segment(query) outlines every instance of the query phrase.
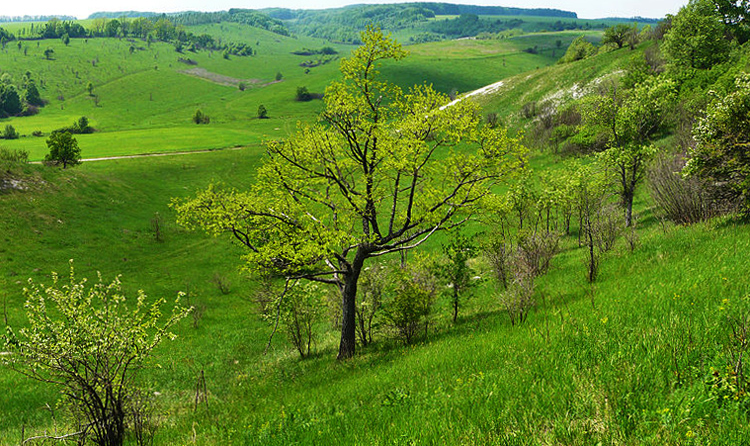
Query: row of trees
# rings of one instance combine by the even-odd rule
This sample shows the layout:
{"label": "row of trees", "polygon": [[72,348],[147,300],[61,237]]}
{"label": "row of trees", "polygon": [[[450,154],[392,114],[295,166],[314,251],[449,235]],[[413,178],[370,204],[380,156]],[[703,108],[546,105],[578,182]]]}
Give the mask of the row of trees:
{"label": "row of trees", "polygon": [[[202,50],[221,51],[229,55],[246,56],[253,55],[254,51],[250,45],[242,42],[223,42],[207,34],[196,35],[185,30],[182,25],[163,16],[157,17],[139,17],[132,20],[126,19],[115,19],[97,18],[92,20],[87,28],[77,22],[71,21],[64,21],[54,18],[42,25],[30,24],[31,31],[20,38],[25,39],[61,39],[67,46],[72,38],[79,38],[100,37],[139,38],[149,42],[156,41],[173,43],[178,51],[185,49],[192,51]],[[0,39],[4,42],[15,40],[15,36],[0,28]]]}

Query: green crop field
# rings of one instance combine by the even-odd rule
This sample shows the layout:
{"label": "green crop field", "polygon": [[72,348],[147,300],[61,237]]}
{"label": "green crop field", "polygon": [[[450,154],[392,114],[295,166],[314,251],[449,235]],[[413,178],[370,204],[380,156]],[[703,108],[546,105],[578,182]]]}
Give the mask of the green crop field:
{"label": "green crop field", "polygon": [[[442,281],[432,310],[412,343],[405,343],[382,318],[373,343],[358,347],[354,358],[338,361],[341,297],[333,287],[323,299],[310,356],[303,359],[272,316],[261,316],[257,301],[266,284],[244,268],[246,250],[227,234],[216,237],[178,225],[174,205],[217,183],[247,190],[256,184],[256,169],[267,160],[265,142],[287,139],[301,123],[315,122],[324,106],[323,100],[295,101],[298,86],[320,95],[340,75],[339,64],[356,47],[301,35],[285,36],[243,24],[224,22],[185,27],[193,34],[209,34],[226,42],[250,44],[256,55],[223,57],[220,51],[177,52],[173,44],[124,38],[52,39],[11,41],[0,54],[0,74],[7,72],[16,83],[29,71],[47,102],[34,116],[0,118],[0,130],[11,124],[22,137],[0,141],[0,148],[28,150],[30,161],[42,161],[49,150],[45,142],[50,133],[87,116],[96,132],[76,136],[83,158],[120,157],[63,169],[30,162],[0,170],[0,334],[26,326],[24,289],[31,281],[50,285],[53,270],[66,278],[72,260],[77,278],[110,281],[119,274],[129,299],[142,289],[152,301],[163,296],[171,303],[180,291],[193,311],[174,328],[178,338],[161,343],[136,379],[152,403],[155,445],[744,445],[750,437],[747,363],[750,298],[747,259],[750,248],[750,227],[740,213],[730,212],[688,226],[669,222],[643,182],[634,194],[636,225],[600,255],[598,279],[588,282],[584,222],[575,214],[546,273],[533,279],[533,304],[524,323],[512,324],[490,261],[476,252],[469,261],[476,285],[454,323],[450,290]],[[548,150],[545,118],[627,77],[637,63],[670,74],[653,54],[654,42],[600,52],[569,64],[556,63],[579,35],[600,46],[603,30],[530,32],[506,38],[445,40],[404,46],[410,55],[401,61],[384,63],[382,75],[402,88],[429,83],[439,92],[463,94],[503,80],[496,90],[467,99],[478,103],[483,121],[493,114],[530,148],[527,167],[535,187],[568,168],[571,157],[593,164],[598,157]],[[60,436],[78,429],[60,390],[0,367],[0,446],[18,444],[31,436]],[[681,91],[696,107],[710,104],[700,87],[728,85],[736,73],[750,70],[750,51],[746,44],[731,48],[732,59],[698,76]],[[659,150],[672,151],[686,137],[681,114],[653,139]],[[512,235],[521,238],[542,227],[544,209],[536,203],[533,211]],[[482,239],[502,229],[483,223],[495,215],[477,215],[464,230]],[[417,249],[438,258],[454,233],[440,232]],[[515,194],[524,183],[520,176],[493,189],[501,196]],[[497,19],[523,18],[537,27],[570,19],[502,16]],[[419,255],[389,255],[383,261],[410,264]],[[331,47],[337,54],[325,56],[292,53]],[[211,120],[198,126],[191,119],[198,108]],[[408,27],[394,33],[404,40],[420,31]],[[16,34],[29,23],[0,25]],[[0,336],[0,362],[11,349]],[[269,119],[257,119],[258,106],[266,106]],[[615,189],[607,197],[615,206],[620,202]],[[578,21],[592,26],[616,22]],[[140,444],[129,433],[124,444]],[[53,444],[49,438],[25,444]]]}

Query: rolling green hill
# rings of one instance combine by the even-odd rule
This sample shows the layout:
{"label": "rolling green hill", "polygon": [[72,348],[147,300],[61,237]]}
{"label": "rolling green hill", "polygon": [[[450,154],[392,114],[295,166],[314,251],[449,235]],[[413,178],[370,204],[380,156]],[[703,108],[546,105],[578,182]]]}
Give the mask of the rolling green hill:
{"label": "rolling green hill", "polygon": [[[524,324],[512,325],[490,263],[478,254],[471,259],[478,285],[454,324],[449,292],[440,293],[418,340],[406,346],[385,324],[378,327],[374,343],[359,349],[356,358],[337,362],[336,296],[324,296],[311,357],[302,360],[280,330],[271,340],[275,321],[260,317],[254,299],[262,285],[241,268],[243,250],[226,237],[215,238],[177,226],[173,200],[192,196],[214,181],[248,190],[265,155],[261,142],[289,136],[298,121],[311,122],[322,107],[321,101],[295,102],[297,86],[319,94],[338,75],[338,63],[354,47],[299,35],[287,36],[239,23],[208,23],[189,27],[190,32],[252,45],[255,56],[224,58],[220,52],[176,52],[173,44],[113,38],[25,41],[0,52],[0,68],[16,82],[29,70],[49,103],[33,116],[1,119],[0,128],[12,124],[24,137],[0,141],[0,147],[29,150],[32,161],[44,158],[48,133],[86,115],[98,132],[78,136],[84,158],[231,148],[227,150],[91,162],[65,170],[35,164],[13,165],[10,183],[0,176],[0,299],[4,327],[25,325],[23,289],[29,279],[48,284],[51,270],[65,276],[71,258],[78,276],[94,280],[99,270],[106,282],[120,273],[129,297],[142,288],[151,299],[173,297],[182,290],[195,311],[177,327],[178,338],[159,347],[138,380],[153,398],[154,444],[243,445],[742,445],[750,436],[746,367],[747,329],[750,325],[750,282],[747,276],[750,228],[745,220],[731,213],[691,225],[670,223],[643,186],[635,196],[636,227],[600,256],[598,280],[587,281],[587,250],[581,236],[583,222],[573,218],[547,273],[534,279],[534,304]],[[555,63],[582,30],[522,34],[505,38],[451,40],[409,45],[407,59],[383,66],[383,74],[401,86],[430,83],[442,92],[462,94],[499,81],[496,89],[470,98],[515,131],[526,131],[529,143],[546,141],[536,134],[544,117],[646,65],[656,43],[607,51],[567,64]],[[55,389],[0,367],[0,437],[0,445],[14,445],[33,435],[73,432],[76,427]],[[727,86],[736,73],[750,70],[748,44],[734,48],[726,62],[708,71],[693,70],[682,91],[696,110],[705,104],[702,88]],[[530,153],[533,188],[548,180],[547,174],[566,169],[571,160],[541,144]],[[656,143],[676,147],[678,127],[674,122]],[[439,234],[421,250],[436,255],[451,234]],[[211,116],[208,126],[190,122],[196,108]],[[475,221],[468,232],[487,233],[501,229]],[[300,55],[325,47],[336,49],[335,55]],[[585,31],[586,39],[600,43],[602,31]],[[256,119],[260,104],[268,107],[270,120]],[[522,180],[502,187],[520,196]],[[542,222],[542,207],[527,218]],[[47,48],[55,50],[50,61],[43,54]]]}
{"label": "rolling green hill", "polygon": [[[310,119],[320,107],[320,101],[298,102],[294,100],[297,87],[304,86],[313,92],[322,93],[330,80],[338,74],[339,58],[347,55],[352,46],[331,44],[320,39],[284,36],[239,23],[222,23],[189,27],[191,33],[217,36],[224,41],[251,44],[256,54],[248,57],[231,56],[227,60],[218,52],[203,51],[178,53],[171,44],[155,42],[150,44],[139,39],[115,38],[72,39],[69,45],[53,39],[20,42],[21,48],[11,43],[0,55],[1,68],[17,82],[27,70],[39,84],[41,95],[48,103],[34,116],[0,120],[0,126],[12,125],[23,137],[5,142],[6,147],[28,150],[33,161],[42,159],[47,150],[43,137],[31,137],[35,131],[47,136],[52,130],[69,126],[82,115],[88,117],[96,133],[78,136],[85,158],[177,151],[214,149],[257,144],[268,138],[282,137],[295,127],[297,121]],[[388,69],[390,76],[405,88],[415,84],[429,83],[442,92],[466,92],[515,74],[554,63],[563,53],[576,33],[525,34],[511,39],[471,40],[410,46],[411,58],[404,64]],[[319,49],[326,45],[339,52],[331,56],[291,54],[306,49]],[[210,116],[211,124],[197,126],[190,119],[197,108]],[[256,120],[258,106],[262,104],[269,110],[270,120]],[[55,52],[49,61],[43,54],[48,48]],[[247,87],[243,92],[238,88],[240,81]],[[93,87],[91,95],[86,88],[90,82]],[[283,76],[276,82],[277,72]]]}

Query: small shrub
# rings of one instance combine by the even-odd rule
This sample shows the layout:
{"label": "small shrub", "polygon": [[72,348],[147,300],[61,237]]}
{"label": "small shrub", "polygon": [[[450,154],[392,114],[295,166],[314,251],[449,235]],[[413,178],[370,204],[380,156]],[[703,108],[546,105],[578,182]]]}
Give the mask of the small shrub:
{"label": "small shrub", "polygon": [[257,115],[258,119],[268,119],[268,112],[265,106],[261,104],[258,108]]}
{"label": "small shrub", "polygon": [[210,122],[210,117],[202,112],[199,108],[194,114],[192,118],[192,121],[196,124],[209,124]]}
{"label": "small shrub", "polygon": [[159,243],[163,242],[164,238],[163,231],[163,222],[161,217],[159,213],[155,213],[150,222],[151,224],[151,229],[154,236],[154,240]]}
{"label": "small shrub", "polygon": [[511,275],[511,261],[513,253],[513,245],[503,237],[495,237],[481,247],[485,258],[489,264],[496,280],[504,289],[508,288]]}
{"label": "small shrub", "polygon": [[458,234],[449,241],[449,243],[442,246],[443,257],[446,261],[439,265],[438,269],[438,273],[450,290],[447,294],[449,294],[453,312],[452,317],[453,323],[457,322],[458,314],[462,301],[471,295],[471,292],[476,283],[474,278],[476,273],[469,264],[470,260],[474,257],[477,249],[474,239]]}
{"label": "small shrub", "polygon": [[525,268],[535,277],[545,274],[549,269],[551,260],[559,251],[559,246],[560,234],[553,232],[539,233],[536,232],[532,233],[526,233],[519,236],[516,253],[517,260],[523,263]]}
{"label": "small shrub", "polygon": [[71,129],[71,133],[78,134],[89,134],[94,132],[94,128],[90,126],[89,119],[85,116],[80,117],[73,125]]}
{"label": "small shrub", "polygon": [[300,86],[302,87],[297,87],[295,98],[296,101],[304,102],[309,101],[313,99],[312,95],[307,88],[308,87]]}
{"label": "small shrub", "polygon": [[303,282],[295,285],[287,294],[281,304],[282,316],[290,341],[298,351],[301,357],[306,357],[310,355],[314,338],[314,326],[319,320],[323,309],[322,298],[323,294],[319,284],[311,282]]}
{"label": "small shrub", "polygon": [[511,325],[515,326],[525,322],[529,313],[535,304],[534,296],[534,281],[535,277],[529,265],[527,265],[523,259],[516,257],[513,263],[511,280],[506,290],[500,294],[499,299],[501,304],[506,311],[510,319]]}
{"label": "small shrub", "polygon": [[[356,331],[362,345],[365,346],[373,342],[373,336],[374,330],[377,324],[377,318],[382,308],[388,282],[389,269],[384,265],[378,263],[364,269],[358,285],[358,298],[355,310],[356,314]],[[337,307],[340,308],[340,302],[337,301]]]}
{"label": "small shrub", "polygon": [[9,149],[4,147],[0,147],[0,163],[13,164],[24,164],[28,163],[28,158],[29,152],[25,150],[17,149]]}
{"label": "small shrub", "polygon": [[426,335],[429,325],[429,316],[437,294],[437,281],[424,261],[419,260],[394,273],[396,277],[396,286],[392,297],[385,310],[386,316],[391,326],[404,343],[408,344],[412,343],[419,331],[423,329]]}
{"label": "small shrub", "polygon": [[499,117],[497,113],[493,112],[486,114],[486,124],[491,128],[497,128],[500,123]]}
{"label": "small shrub", "polygon": [[1,135],[2,139],[7,139],[9,140],[18,139],[20,136],[16,130],[12,125],[9,124],[5,126],[4,130]]}
{"label": "small shrub", "polygon": [[521,114],[524,118],[529,119],[535,117],[537,113],[536,110],[537,103],[532,101],[524,104],[521,109]]}
{"label": "small shrub", "polygon": [[38,130],[36,130],[32,132],[32,136],[37,137],[42,137],[44,135],[42,131]]}
{"label": "small shrub", "polygon": [[653,162],[647,173],[648,184],[651,197],[660,213],[669,220],[677,224],[692,224],[709,218],[719,213],[722,207],[718,203],[714,203],[708,190],[699,179],[692,177],[685,178],[681,173],[686,161],[680,156],[661,155]]}
{"label": "small shrub", "polygon": [[244,82],[240,82],[238,85],[238,89],[241,91],[245,91],[246,89],[246,84]]}
{"label": "small shrub", "polygon": [[217,289],[222,293],[220,294],[226,295],[231,292],[231,283],[226,277],[221,274],[217,272],[212,278],[212,282],[216,285]]}
{"label": "small shrub", "polygon": [[83,428],[79,435],[79,444],[84,444],[89,436],[94,444],[105,446],[122,445],[127,430],[132,428],[133,417],[142,413],[145,407],[135,377],[136,373],[161,341],[176,337],[169,329],[187,315],[190,310],[179,306],[179,299],[165,318],[160,311],[165,299],[158,299],[148,306],[146,297],[141,290],[133,302],[129,303],[122,291],[119,276],[110,284],[103,283],[100,276],[98,283],[88,287],[85,279],[77,283],[71,263],[69,284],[58,286],[58,276],[54,273],[52,286],[47,287],[31,282],[29,288],[24,290],[27,299],[25,306],[30,325],[16,333],[10,327],[4,337],[4,349],[13,353],[0,359],[12,369],[40,381],[58,386],[61,390],[60,394],[71,407],[73,419]]}
{"label": "small shrub", "polygon": [[283,77],[283,74],[281,72],[277,72],[275,76],[275,80],[277,81],[281,81]]}

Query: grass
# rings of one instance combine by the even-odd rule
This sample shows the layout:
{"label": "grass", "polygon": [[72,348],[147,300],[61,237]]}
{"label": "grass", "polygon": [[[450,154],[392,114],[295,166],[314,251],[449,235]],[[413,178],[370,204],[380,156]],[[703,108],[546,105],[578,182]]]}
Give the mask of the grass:
{"label": "grass", "polygon": [[[231,146],[241,139],[246,148],[187,155],[91,162],[67,171],[27,165],[26,189],[0,193],[0,299],[9,326],[24,325],[22,289],[28,278],[48,284],[50,271],[65,273],[72,257],[79,277],[94,278],[99,270],[106,281],[121,273],[126,293],[142,288],[153,298],[189,291],[189,302],[200,310],[179,325],[177,341],[162,345],[140,380],[154,395],[161,423],[155,444],[288,444],[645,445],[747,445],[749,400],[716,385],[716,377],[727,378],[731,357],[728,317],[750,309],[750,286],[744,266],[750,246],[750,226],[727,217],[685,228],[660,223],[643,192],[636,202],[640,243],[632,254],[623,241],[603,259],[600,279],[592,286],[585,281],[584,254],[573,235],[566,237],[549,273],[537,280],[537,305],[524,326],[512,327],[497,300],[497,285],[487,280],[461,310],[458,324],[451,324],[448,298],[438,299],[428,336],[406,347],[384,334],[350,361],[336,363],[337,332],[327,324],[319,325],[314,357],[301,361],[279,332],[263,355],[272,328],[256,315],[251,299],[256,287],[239,269],[242,251],[225,238],[216,240],[175,226],[170,199],[190,196],[213,180],[248,188],[263,152],[256,142],[292,131],[291,122],[316,110],[319,104],[293,104],[288,95],[303,79],[313,91],[320,91],[336,68],[327,64],[307,75],[293,67],[298,56],[288,56],[287,81],[248,93],[182,75],[167,63],[157,70],[137,71],[96,87],[102,106],[95,109],[83,91],[51,104],[38,116],[8,121],[23,127],[68,125],[90,106],[93,124],[103,131],[80,138],[85,155],[123,154]],[[469,89],[490,77],[483,69],[471,74],[470,66],[499,68],[502,60],[534,65],[535,61],[516,51],[526,43],[461,41],[458,51],[443,43],[409,47],[418,61],[402,73],[386,67],[405,83],[426,75],[417,69],[439,54],[453,54],[426,74],[446,88]],[[18,444],[20,436],[67,428],[55,390],[0,368],[0,399],[0,445]],[[498,96],[484,98],[486,111],[499,111],[507,116],[525,102],[540,100],[623,67],[633,52],[619,50],[574,64],[539,69],[511,78]],[[136,100],[127,112],[127,85],[142,86],[166,82],[176,96],[149,107]],[[234,69],[245,63],[250,74],[255,58],[228,61],[202,54],[198,65],[226,75],[254,77]],[[209,127],[183,123],[198,105],[213,118]],[[30,136],[5,145],[29,148],[35,160],[44,155]],[[535,168],[555,168],[557,159],[540,153],[531,160]],[[265,122],[251,118],[261,99],[273,117]],[[204,375],[209,397],[196,407],[196,387]],[[165,240],[155,241],[152,223],[158,217]],[[213,282],[217,274],[231,285],[224,295]],[[284,41],[284,51],[298,48],[298,42],[270,36]],[[175,58],[169,47],[156,47],[156,53]],[[177,93],[187,86],[196,89],[195,97]],[[116,120],[117,106],[128,119]],[[107,40],[114,53],[120,42]],[[100,68],[109,64],[102,55]]]}
{"label": "grass", "polygon": [[[322,40],[286,37],[240,24],[217,24],[190,28],[191,32],[218,35],[227,40],[255,43],[256,56],[223,58],[217,53],[204,52],[179,54],[169,44],[115,39],[72,39],[68,47],[58,40],[22,41],[22,51],[11,45],[0,56],[0,65],[17,81],[29,70],[41,88],[42,97],[49,102],[36,116],[0,120],[0,125],[12,124],[22,136],[19,140],[5,141],[4,146],[28,150],[32,160],[41,160],[47,152],[45,138],[31,137],[36,130],[47,136],[52,130],[69,126],[81,116],[87,116],[98,133],[79,137],[83,158],[188,150],[214,149],[255,144],[265,139],[286,136],[299,121],[309,121],[321,108],[321,100],[302,103],[293,100],[298,86],[305,86],[313,93],[323,93],[330,80],[338,76],[338,60],[308,69],[299,65],[317,56],[293,56],[293,51],[330,45]],[[466,92],[514,75],[553,64],[576,33],[548,33],[503,40],[482,41],[468,40],[408,46],[412,56],[401,63],[384,67],[384,74],[404,88],[427,82],[446,94],[452,91]],[[210,73],[247,81],[248,89],[241,91],[234,85],[225,85],[183,73],[190,68],[200,68]],[[212,124],[197,127],[190,119],[197,108],[209,115]],[[256,120],[258,105],[268,108],[270,120]],[[353,47],[333,44],[344,58]],[[42,53],[48,48],[54,49],[53,60],[46,60]],[[522,50],[536,46],[539,54],[530,54]],[[196,66],[178,62],[180,58],[193,60]],[[86,91],[89,82],[94,86],[92,96]],[[275,82],[277,72],[282,74],[281,82]],[[561,49],[552,47],[561,39]]]}
{"label": "grass", "polygon": [[[720,309],[725,298],[738,304],[750,293],[741,265],[750,246],[749,228],[727,219],[684,228],[659,225],[641,199],[641,246],[631,255],[622,244],[604,260],[601,278],[592,288],[586,283],[583,256],[573,236],[564,240],[564,251],[537,285],[538,307],[524,326],[511,327],[495,298],[494,284],[487,283],[462,311],[458,325],[449,323],[448,301],[439,301],[431,335],[409,348],[384,338],[347,363],[335,363],[336,331],[321,326],[315,357],[301,362],[279,332],[268,357],[262,354],[271,328],[257,318],[248,299],[253,286],[236,272],[240,251],[224,240],[218,242],[174,227],[169,198],[188,195],[212,178],[247,187],[260,153],[249,149],[184,156],[92,163],[67,171],[32,168],[40,182],[30,190],[3,195],[4,246],[0,256],[0,298],[8,302],[10,325],[22,325],[20,289],[28,276],[45,283],[49,270],[66,271],[68,258],[74,258],[79,277],[91,277],[100,269],[106,279],[122,272],[126,289],[144,288],[150,296],[174,296],[178,290],[189,290],[192,304],[205,309],[200,319],[181,323],[178,340],[163,346],[143,377],[170,421],[160,428],[156,443],[239,444],[531,444],[689,444],[688,439],[731,445],[747,434],[746,414],[741,403],[722,403],[707,383],[712,367],[722,371],[727,364],[725,311]],[[56,400],[53,390],[3,370],[0,382],[15,391],[1,395],[0,444],[13,444],[25,422],[27,435],[53,423],[44,403]],[[202,370],[210,393],[209,402],[194,410],[195,385]],[[164,221],[165,242],[155,242],[149,223],[157,211]],[[231,293],[224,296],[211,281],[217,272],[232,282]]]}

